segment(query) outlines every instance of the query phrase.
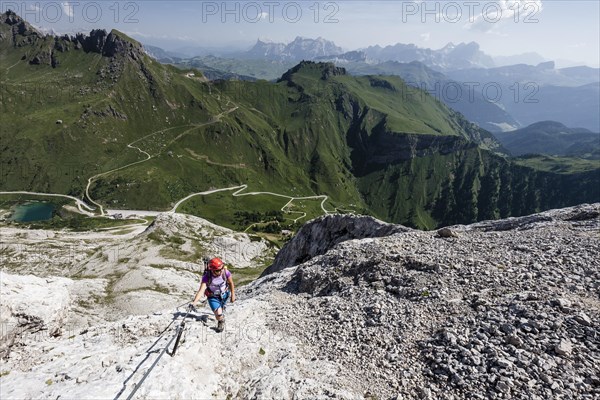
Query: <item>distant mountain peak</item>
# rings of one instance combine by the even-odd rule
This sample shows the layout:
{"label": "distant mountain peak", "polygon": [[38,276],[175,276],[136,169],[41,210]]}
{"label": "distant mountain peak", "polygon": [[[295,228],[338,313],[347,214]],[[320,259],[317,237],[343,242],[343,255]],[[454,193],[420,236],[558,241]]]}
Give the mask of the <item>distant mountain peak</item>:
{"label": "distant mountain peak", "polygon": [[364,51],[350,51],[345,53],[337,55],[320,57],[315,58],[315,61],[326,62],[332,62],[336,64],[354,62],[367,62],[368,59]]}
{"label": "distant mountain peak", "polygon": [[546,61],[548,62],[543,62],[539,63],[536,67],[537,69],[541,69],[554,70],[555,68],[555,62],[553,61]]}
{"label": "distant mountain peak", "polygon": [[483,52],[477,42],[471,42],[467,43],[463,42],[457,44],[450,42],[440,49],[436,50],[429,48],[422,48],[412,44],[406,44],[398,43],[392,46],[381,47],[379,46],[371,46],[364,50],[369,59],[380,62],[391,61],[406,63],[414,61],[419,61],[431,68],[439,70],[454,70],[470,68],[489,68],[494,66],[493,58]]}
{"label": "distant mountain peak", "polygon": [[518,156],[529,154],[544,154],[546,155],[576,157],[592,159],[600,159],[600,135],[584,128],[570,128],[560,122],[548,120],[546,121],[540,121],[515,131],[495,134],[505,148],[509,150],[513,155]]}
{"label": "distant mountain peak", "polygon": [[555,121],[548,120],[546,121],[540,121],[529,125],[529,128],[540,127],[542,126],[547,127],[567,128],[563,123]]}
{"label": "distant mountain peak", "polygon": [[285,81],[292,82],[295,74],[314,73],[315,71],[320,74],[322,80],[326,80],[333,76],[347,75],[346,69],[342,67],[337,67],[334,63],[328,62],[323,62],[303,61],[298,64],[286,72],[278,81],[279,82]]}
{"label": "distant mountain peak", "polygon": [[28,37],[29,36],[44,37],[43,33],[38,30],[14,12],[11,10],[7,10],[6,12],[0,15],[0,41],[10,36],[13,38],[13,44],[17,45],[16,40],[17,35]]}
{"label": "distant mountain peak", "polygon": [[110,33],[103,29],[94,29],[87,35],[80,33],[73,36],[52,34],[44,35],[27,22],[13,11],[9,10],[0,16],[0,41],[8,37],[8,31],[12,36],[13,44],[18,47],[34,43],[40,37],[53,37],[55,44],[53,48],[42,51],[32,56],[29,61],[34,64],[49,63],[56,67],[56,53],[66,51],[71,45],[76,49],[82,49],[87,52],[97,53],[110,57],[120,54],[135,58],[139,58],[144,52],[142,44],[114,28]]}
{"label": "distant mountain peak", "polygon": [[314,59],[320,57],[332,56],[344,53],[342,49],[335,45],[336,44],[321,37],[314,39],[297,36],[293,41],[287,44],[268,41],[259,38],[254,46],[245,55],[245,57],[252,58],[264,58],[282,61],[298,61],[306,59]]}
{"label": "distant mountain peak", "polygon": [[142,44],[119,31],[114,29],[109,33],[103,29],[96,29],[91,31],[89,35],[78,34],[74,37],[66,37],[77,46],[81,47],[84,51],[98,53],[108,57],[112,57],[118,55],[129,56],[136,59],[141,55],[145,53]]}
{"label": "distant mountain peak", "polygon": [[27,49],[21,58],[33,65],[49,65],[55,68],[59,66],[63,58],[61,54],[70,51],[80,51],[98,53],[106,57],[121,56],[125,59],[139,61],[145,57],[145,51],[140,43],[117,30],[113,30],[109,33],[103,29],[94,29],[87,35],[78,32],[75,36],[67,35],[43,34],[37,30],[15,13],[11,11],[7,11],[0,16],[0,41],[11,41],[12,47]]}

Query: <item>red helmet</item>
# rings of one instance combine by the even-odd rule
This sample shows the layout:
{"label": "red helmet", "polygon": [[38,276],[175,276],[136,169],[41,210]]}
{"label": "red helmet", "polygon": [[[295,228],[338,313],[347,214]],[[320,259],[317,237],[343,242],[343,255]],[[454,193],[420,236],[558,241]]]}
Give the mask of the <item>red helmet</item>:
{"label": "red helmet", "polygon": [[223,261],[219,258],[212,258],[208,263],[208,269],[211,270],[218,270],[222,269],[224,265]]}

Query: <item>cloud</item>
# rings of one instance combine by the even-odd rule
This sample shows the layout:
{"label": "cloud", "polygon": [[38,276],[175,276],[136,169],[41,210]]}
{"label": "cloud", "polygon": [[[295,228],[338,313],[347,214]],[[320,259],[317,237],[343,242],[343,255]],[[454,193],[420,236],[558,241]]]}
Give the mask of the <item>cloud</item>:
{"label": "cloud", "polygon": [[74,16],[74,7],[68,2],[64,2],[60,4],[64,12],[69,18],[73,18]]}
{"label": "cloud", "polygon": [[492,31],[500,25],[506,23],[513,23],[517,24],[524,23],[536,23],[539,15],[543,9],[542,0],[498,0],[481,3],[470,10],[463,10],[469,13],[469,22],[464,26],[470,29],[485,32]]}
{"label": "cloud", "polygon": [[259,16],[261,18],[259,19],[265,20],[269,17],[269,13],[265,12],[261,12]]}
{"label": "cloud", "polygon": [[432,34],[428,32],[426,33],[420,34],[421,39],[425,42],[428,42],[430,39],[431,35]]}

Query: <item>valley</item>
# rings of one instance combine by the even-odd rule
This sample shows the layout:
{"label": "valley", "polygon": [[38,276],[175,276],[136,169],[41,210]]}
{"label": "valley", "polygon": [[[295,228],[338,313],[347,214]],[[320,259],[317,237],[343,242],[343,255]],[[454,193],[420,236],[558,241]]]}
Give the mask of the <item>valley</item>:
{"label": "valley", "polygon": [[[600,71],[592,62],[597,40],[597,5],[536,2],[492,2],[503,12],[493,24],[484,16],[464,24],[427,24],[427,14],[415,19],[419,4],[408,2],[283,3],[283,15],[262,12],[258,3],[159,2],[23,4],[0,2],[0,392],[4,399],[324,399],[405,400],[516,399],[600,399],[600,129],[598,122]],[[540,53],[587,58],[588,65],[566,66],[567,60],[550,61]],[[541,23],[516,26],[533,6]],[[96,7],[99,20],[78,20],[79,11]],[[70,21],[48,21],[47,11],[52,8]],[[427,3],[444,13],[461,5]],[[250,23],[248,11],[260,11]]]}
{"label": "valley", "polygon": [[[491,133],[479,128],[423,90],[409,85],[395,76],[350,76],[345,69],[326,63],[303,62],[290,69],[276,83],[190,79],[189,73],[201,78],[201,72],[159,64],[143,53],[141,44],[119,32],[93,31],[89,37],[65,38],[44,37],[26,24],[23,32],[10,37],[4,21],[5,38],[2,42],[2,108],[8,117],[3,127],[5,147],[0,160],[2,171],[0,186],[6,193],[22,191],[62,194],[87,201],[102,216],[106,209],[168,211],[188,196],[192,200],[177,209],[234,228],[236,207],[227,211],[215,206],[220,202],[201,195],[202,201],[192,195],[246,185],[249,193],[272,193],[301,205],[297,210],[270,200],[243,210],[260,212],[293,211],[281,229],[297,229],[301,223],[332,210],[346,210],[429,230],[443,225],[516,215],[597,200],[598,175],[575,171],[567,176],[530,165],[517,165],[503,155],[501,146]],[[540,195],[548,186],[559,187],[569,186],[569,196]],[[28,113],[21,113],[22,96],[29,97]],[[7,69],[24,57],[21,70]],[[34,59],[55,60],[54,65],[37,63]],[[232,197],[221,204],[234,206]],[[65,89],[60,93],[52,93],[57,86]],[[502,200],[493,192],[508,194]]]}

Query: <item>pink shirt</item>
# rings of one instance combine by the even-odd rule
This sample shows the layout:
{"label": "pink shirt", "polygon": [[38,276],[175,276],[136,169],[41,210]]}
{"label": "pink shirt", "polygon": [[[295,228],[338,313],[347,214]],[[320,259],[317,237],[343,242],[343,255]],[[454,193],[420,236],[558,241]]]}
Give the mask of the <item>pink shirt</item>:
{"label": "pink shirt", "polygon": [[[220,294],[226,290],[227,285],[226,280],[231,277],[231,272],[226,269],[225,274],[222,273],[217,276],[212,275],[212,280],[209,286],[209,275],[207,274],[203,275],[201,283],[207,283],[209,291],[216,295]],[[224,280],[223,275],[226,275]],[[208,273],[212,274],[212,271]]]}

